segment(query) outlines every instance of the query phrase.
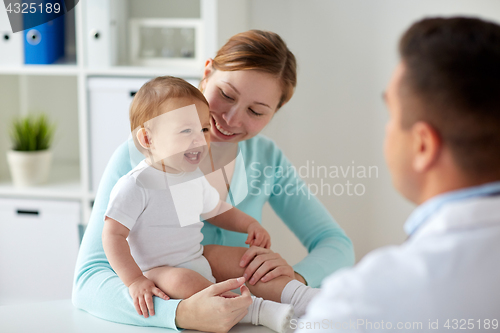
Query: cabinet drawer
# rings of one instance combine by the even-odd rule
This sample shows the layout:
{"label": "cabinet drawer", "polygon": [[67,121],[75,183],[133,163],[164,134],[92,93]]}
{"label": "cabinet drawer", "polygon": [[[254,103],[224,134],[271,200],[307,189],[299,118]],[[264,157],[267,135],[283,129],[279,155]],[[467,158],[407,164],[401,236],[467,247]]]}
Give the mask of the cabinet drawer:
{"label": "cabinet drawer", "polygon": [[0,305],[62,299],[67,299],[71,297],[72,285],[76,260],[79,246],[78,225],[80,221],[80,202],[9,199],[0,199]]}

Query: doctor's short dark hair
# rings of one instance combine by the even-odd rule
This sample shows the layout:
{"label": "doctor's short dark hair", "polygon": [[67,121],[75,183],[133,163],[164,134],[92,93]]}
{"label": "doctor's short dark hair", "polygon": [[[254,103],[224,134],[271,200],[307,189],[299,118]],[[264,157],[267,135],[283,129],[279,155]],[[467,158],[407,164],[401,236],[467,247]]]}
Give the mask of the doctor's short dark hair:
{"label": "doctor's short dark hair", "polygon": [[404,72],[399,91],[403,105],[402,126],[408,128],[418,121],[425,121],[435,128],[445,145],[449,148],[458,167],[468,175],[477,178],[493,175],[500,178],[500,25],[475,18],[461,17],[450,18],[427,18],[413,24],[400,39],[399,50],[404,67]]}

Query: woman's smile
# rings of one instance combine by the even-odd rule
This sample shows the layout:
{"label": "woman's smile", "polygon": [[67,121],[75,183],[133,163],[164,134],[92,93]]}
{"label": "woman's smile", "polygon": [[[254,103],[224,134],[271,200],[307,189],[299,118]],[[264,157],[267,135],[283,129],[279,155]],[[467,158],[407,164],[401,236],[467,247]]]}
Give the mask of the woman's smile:
{"label": "woman's smile", "polygon": [[226,129],[217,121],[213,115],[212,114],[211,120],[212,124],[211,129],[212,134],[218,137],[218,138],[227,139],[232,138],[241,133],[235,133],[230,131]]}

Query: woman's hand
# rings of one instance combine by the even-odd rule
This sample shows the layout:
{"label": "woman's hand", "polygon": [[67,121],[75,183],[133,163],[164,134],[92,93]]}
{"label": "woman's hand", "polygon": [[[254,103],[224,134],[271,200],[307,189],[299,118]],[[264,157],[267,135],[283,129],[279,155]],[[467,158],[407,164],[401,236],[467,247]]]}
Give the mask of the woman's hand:
{"label": "woman's hand", "polygon": [[134,305],[136,310],[139,315],[143,315],[147,319],[149,315],[154,316],[154,311],[153,294],[165,300],[170,298],[154,284],[154,282],[148,279],[144,276],[141,276],[129,285],[129,292],[133,300]]}
{"label": "woman's hand", "polygon": [[270,234],[261,226],[259,222],[255,221],[248,226],[247,230],[248,236],[244,244],[248,244],[251,246],[255,246],[264,248],[269,249],[271,245]]}
{"label": "woman's hand", "polygon": [[[248,313],[248,308],[252,302],[250,291],[244,284],[245,279],[241,277],[237,279],[231,279],[211,286],[201,291],[182,301],[178,305],[176,315],[176,326],[180,328],[210,332],[223,333],[227,332]],[[240,287],[241,296],[230,292],[230,291]]]}
{"label": "woman's hand", "polygon": [[272,250],[254,246],[252,246],[243,255],[240,262],[240,267],[247,267],[243,275],[249,282],[251,285],[255,285],[258,281],[267,282],[279,276],[286,276],[304,283],[306,283],[302,276],[294,272],[293,267],[288,264],[278,253],[274,253]]}

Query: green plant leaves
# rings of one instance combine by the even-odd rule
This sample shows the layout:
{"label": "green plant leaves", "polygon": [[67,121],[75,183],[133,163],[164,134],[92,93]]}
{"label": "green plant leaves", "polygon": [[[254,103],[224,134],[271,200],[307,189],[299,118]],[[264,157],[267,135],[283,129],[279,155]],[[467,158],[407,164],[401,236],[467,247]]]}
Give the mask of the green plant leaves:
{"label": "green plant leaves", "polygon": [[53,139],[55,130],[55,124],[50,123],[46,115],[42,113],[38,115],[29,115],[24,117],[20,117],[13,120],[10,135],[13,142],[13,150],[20,151],[37,151],[49,149]]}

